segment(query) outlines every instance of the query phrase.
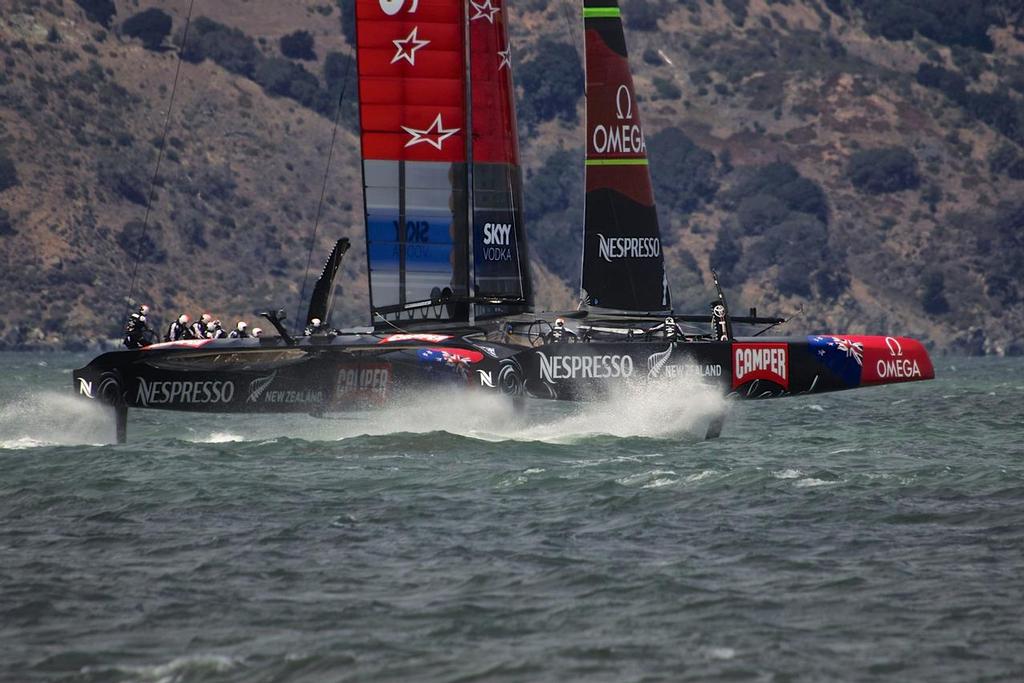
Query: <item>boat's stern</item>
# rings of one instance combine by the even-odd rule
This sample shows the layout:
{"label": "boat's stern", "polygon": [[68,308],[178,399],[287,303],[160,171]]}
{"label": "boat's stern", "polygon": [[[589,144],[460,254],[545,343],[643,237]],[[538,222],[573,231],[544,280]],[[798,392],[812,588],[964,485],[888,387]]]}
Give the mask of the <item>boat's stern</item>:
{"label": "boat's stern", "polygon": [[927,351],[920,341],[907,337],[848,335],[809,335],[807,339],[806,352],[818,367],[827,370],[849,388],[918,381],[935,379],[934,367]]}

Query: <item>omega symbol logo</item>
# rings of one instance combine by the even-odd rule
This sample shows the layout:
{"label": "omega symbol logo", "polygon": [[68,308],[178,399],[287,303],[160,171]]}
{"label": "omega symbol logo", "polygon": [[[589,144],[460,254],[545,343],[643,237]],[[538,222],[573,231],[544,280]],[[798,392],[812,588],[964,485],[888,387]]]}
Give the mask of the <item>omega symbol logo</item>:
{"label": "omega symbol logo", "polygon": [[892,357],[901,357],[903,354],[902,346],[898,339],[891,337],[886,337],[885,341]]}
{"label": "omega symbol logo", "polygon": [[[631,94],[629,88],[625,85],[620,85],[616,94],[616,116],[618,120],[628,120],[632,119],[632,106],[633,106]],[[380,0],[383,2],[386,0]]]}
{"label": "omega symbol logo", "polygon": [[[384,13],[389,16],[394,16],[402,10],[405,0],[378,0],[381,8]],[[412,0],[408,11],[410,13],[415,13],[418,7],[419,0]]]}

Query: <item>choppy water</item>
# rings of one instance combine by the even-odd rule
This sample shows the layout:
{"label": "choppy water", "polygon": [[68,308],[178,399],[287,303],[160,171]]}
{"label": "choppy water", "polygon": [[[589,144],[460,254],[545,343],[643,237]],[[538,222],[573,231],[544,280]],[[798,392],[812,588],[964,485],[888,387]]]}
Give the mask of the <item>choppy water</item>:
{"label": "choppy water", "polygon": [[717,406],[712,398],[686,387],[656,396],[625,395],[578,413],[546,403],[531,407],[524,422],[512,420],[500,403],[432,400],[381,416],[326,421],[303,417],[203,417],[144,412],[133,415],[128,446],[101,445],[113,431],[104,416],[70,398],[70,368],[85,358],[65,355],[0,355],[0,679],[14,681],[628,681],[1021,680],[1024,667],[1024,361],[940,359],[937,382],[735,406],[722,439],[705,443],[686,431]]}

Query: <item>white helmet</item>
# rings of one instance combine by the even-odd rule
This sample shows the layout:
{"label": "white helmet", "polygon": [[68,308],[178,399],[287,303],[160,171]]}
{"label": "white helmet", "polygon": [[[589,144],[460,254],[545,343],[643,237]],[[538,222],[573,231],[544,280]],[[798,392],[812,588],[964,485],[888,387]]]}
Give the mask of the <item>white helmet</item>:
{"label": "white helmet", "polygon": [[555,322],[555,326],[556,328],[560,328],[564,327],[565,323],[563,319],[561,318],[556,318]]}
{"label": "white helmet", "polygon": [[179,324],[186,324],[188,323],[190,319],[188,315],[186,314],[181,314],[178,319]]}
{"label": "white helmet", "polygon": [[248,327],[247,323],[243,321],[239,321],[236,326],[238,330],[243,330],[247,328]]}
{"label": "white helmet", "polygon": [[201,317],[201,321],[205,324],[209,324],[212,320],[212,316],[208,313],[204,313]]}
{"label": "white helmet", "polygon": [[259,337],[261,336],[263,332],[261,328],[257,327],[254,327],[252,331],[251,335],[255,337]]}
{"label": "white helmet", "polygon": [[665,318],[665,324],[669,326],[671,326],[675,324],[673,317],[669,316]]}
{"label": "white helmet", "polygon": [[139,313],[142,317],[143,316],[147,315],[150,311],[150,307],[146,304],[142,304],[139,308]]}
{"label": "white helmet", "polygon": [[311,324],[315,327],[319,327],[322,323],[322,321],[318,318],[312,318],[311,320]]}

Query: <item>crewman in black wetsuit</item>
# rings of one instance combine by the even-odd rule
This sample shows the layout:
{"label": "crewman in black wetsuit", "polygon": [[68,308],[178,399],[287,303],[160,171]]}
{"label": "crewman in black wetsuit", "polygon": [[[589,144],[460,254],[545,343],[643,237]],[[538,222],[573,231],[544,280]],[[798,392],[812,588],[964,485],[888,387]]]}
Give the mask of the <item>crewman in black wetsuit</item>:
{"label": "crewman in black wetsuit", "polygon": [[236,326],[236,329],[232,330],[228,336],[232,339],[240,339],[249,338],[250,335],[247,329],[248,327],[247,323],[243,321],[239,321]]}
{"label": "crewman in black wetsuit", "polygon": [[711,320],[713,334],[716,340],[723,341],[729,341],[728,327],[728,323],[726,319],[726,315],[725,306],[719,302],[713,302]]}
{"label": "crewman in black wetsuit", "polygon": [[189,328],[189,315],[183,314],[169,325],[167,333],[164,340],[168,342],[178,341],[192,338]]}
{"label": "crewman in black wetsuit", "polygon": [[142,304],[138,310],[130,315],[124,329],[124,335],[123,342],[124,346],[130,349],[134,349],[141,348],[150,344],[155,334],[149,326],[147,322],[147,316],[150,310],[148,305]]}
{"label": "crewman in black wetsuit", "polygon": [[571,331],[566,329],[564,319],[560,318],[556,318],[554,325],[551,331],[545,336],[545,343],[576,342],[576,334]]}
{"label": "crewman in black wetsuit", "polygon": [[205,313],[191,325],[190,330],[194,339],[204,339],[210,337],[209,333],[212,320],[212,315]]}
{"label": "crewman in black wetsuit", "polygon": [[208,330],[208,336],[212,339],[218,339],[227,338],[228,334],[223,328],[220,319],[212,321]]}
{"label": "crewman in black wetsuit", "polygon": [[305,336],[311,336],[323,333],[324,331],[322,321],[318,318],[312,318],[304,331]]}

